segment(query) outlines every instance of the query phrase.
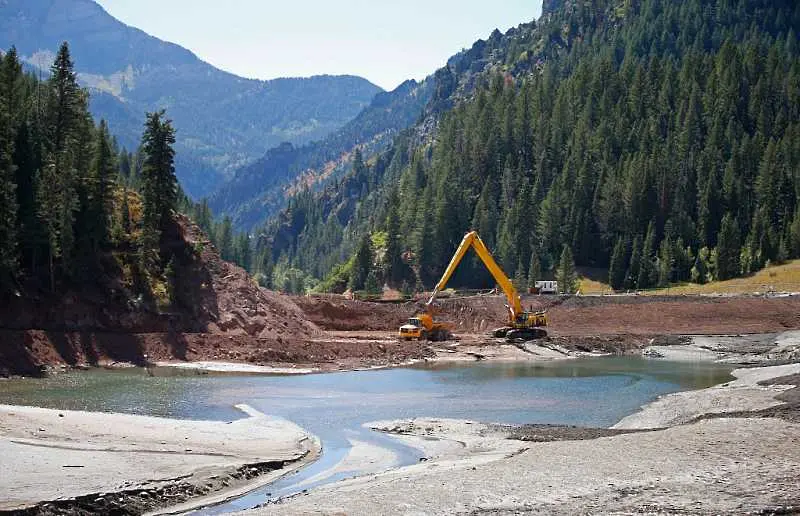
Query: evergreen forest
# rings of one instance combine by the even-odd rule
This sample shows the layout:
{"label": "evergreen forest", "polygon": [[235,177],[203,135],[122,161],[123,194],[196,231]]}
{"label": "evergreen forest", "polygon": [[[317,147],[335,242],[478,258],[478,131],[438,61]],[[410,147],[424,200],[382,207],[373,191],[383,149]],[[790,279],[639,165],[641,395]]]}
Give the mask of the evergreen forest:
{"label": "evergreen forest", "polygon": [[18,295],[37,291],[59,295],[71,288],[85,289],[100,285],[107,286],[119,279],[132,297],[167,301],[171,256],[162,249],[163,232],[174,224],[174,213],[183,195],[178,187],[174,166],[175,130],[163,111],[147,114],[140,150],[133,154],[118,148],[105,120],[95,124],[87,108],[88,92],[78,85],[68,45],[63,43],[46,81],[25,73],[14,47],[5,53],[0,64],[0,295]]}
{"label": "evergreen forest", "polygon": [[[255,268],[270,272],[271,287],[297,291],[373,290],[382,283],[406,290],[429,288],[435,284],[465,232],[476,229],[506,271],[520,286],[559,275],[573,289],[573,265],[608,269],[608,281],[614,289],[643,289],[687,281],[701,283],[749,274],[765,266],[800,256],[800,4],[792,1],[711,0],[594,0],[569,3],[503,39],[504,64],[478,76],[474,91],[440,113],[433,132],[413,128],[398,136],[389,150],[367,161],[356,152],[352,172],[320,192],[303,191],[290,200],[288,208],[263,228],[258,241]],[[494,283],[474,258],[463,263],[450,284],[489,289]],[[440,89],[463,71],[452,65],[436,74]]]}

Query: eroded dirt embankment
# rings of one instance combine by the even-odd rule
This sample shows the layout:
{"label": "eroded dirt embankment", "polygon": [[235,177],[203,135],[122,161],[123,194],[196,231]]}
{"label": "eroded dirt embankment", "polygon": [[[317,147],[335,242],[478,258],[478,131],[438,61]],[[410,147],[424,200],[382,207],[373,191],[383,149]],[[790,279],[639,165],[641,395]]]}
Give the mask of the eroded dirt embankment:
{"label": "eroded dirt embankment", "polygon": [[244,270],[221,259],[217,251],[198,228],[185,217],[177,216],[174,224],[162,239],[162,251],[174,257],[176,280],[173,306],[158,310],[150,303],[133,294],[121,278],[125,276],[111,265],[91,284],[53,295],[32,286],[23,296],[2,300],[3,308],[0,312],[0,375],[17,374],[36,375],[46,366],[101,365],[116,362],[127,362],[139,365],[155,360],[234,360],[246,362],[274,361],[289,362],[316,361],[318,356],[336,356],[335,352],[301,348],[286,343],[308,343],[323,334],[288,297],[260,288]]}

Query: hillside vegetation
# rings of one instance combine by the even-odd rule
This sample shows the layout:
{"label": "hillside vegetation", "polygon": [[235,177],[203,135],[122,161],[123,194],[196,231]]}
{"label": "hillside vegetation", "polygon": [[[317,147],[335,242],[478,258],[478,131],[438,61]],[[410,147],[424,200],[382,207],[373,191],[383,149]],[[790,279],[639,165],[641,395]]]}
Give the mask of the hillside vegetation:
{"label": "hillside vegetation", "polygon": [[[278,271],[300,271],[304,289],[325,278],[324,289],[364,288],[366,282],[423,287],[435,283],[464,233],[476,228],[507,271],[521,285],[579,266],[608,268],[610,284],[616,289],[646,289],[675,282],[727,280],[800,255],[800,47],[796,30],[800,25],[800,4],[789,1],[593,1],[566,1],[537,21],[477,43],[437,74],[437,93],[431,101],[441,114],[433,130],[420,124],[396,138],[391,149],[369,161],[355,160],[354,171],[321,193],[303,192],[289,201],[289,207],[265,229],[261,244]],[[480,265],[468,259],[453,278],[453,285],[483,287],[493,283]],[[475,56],[493,63],[476,74],[471,71]]]}

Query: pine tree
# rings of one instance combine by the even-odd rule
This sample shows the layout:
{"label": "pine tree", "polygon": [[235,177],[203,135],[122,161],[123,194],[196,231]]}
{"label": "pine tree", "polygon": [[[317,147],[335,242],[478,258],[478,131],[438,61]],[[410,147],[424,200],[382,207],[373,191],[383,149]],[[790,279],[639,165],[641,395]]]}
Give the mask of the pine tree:
{"label": "pine tree", "polygon": [[800,209],[797,209],[795,216],[790,228],[790,242],[789,246],[790,256],[793,258],[800,258]]}
{"label": "pine tree", "polygon": [[579,287],[573,255],[571,249],[565,245],[562,250],[556,277],[560,289],[562,293],[571,294],[577,292]]}
{"label": "pine tree", "polygon": [[271,289],[274,287],[273,278],[274,266],[274,262],[271,247],[264,250],[259,263],[258,271],[263,279],[263,283],[261,284],[264,288]]}
{"label": "pine tree", "polygon": [[667,236],[662,242],[660,247],[658,261],[658,282],[659,286],[665,287],[672,283],[674,279],[675,262],[674,251],[674,247],[670,236]]}
{"label": "pine tree", "polygon": [[718,280],[726,280],[739,275],[740,269],[740,253],[741,245],[738,224],[728,212],[722,219],[721,228],[718,241],[716,267]]}
{"label": "pine tree", "polygon": [[235,252],[236,258],[235,262],[241,267],[247,271],[251,271],[252,263],[252,251],[249,236],[243,232],[237,237],[235,246],[236,250]]}
{"label": "pine tree", "polygon": [[220,255],[223,260],[228,261],[233,261],[235,257],[235,252],[234,248],[233,235],[232,219],[226,215],[223,220],[221,227],[219,228],[218,245]]}
{"label": "pine tree", "polygon": [[521,260],[517,263],[516,272],[513,279],[513,283],[515,287],[518,291],[523,292],[526,290],[528,279],[526,276],[526,268]]}
{"label": "pine tree", "polygon": [[615,246],[611,259],[609,271],[609,283],[614,291],[618,291],[622,289],[624,285],[626,272],[628,264],[626,263],[627,247],[626,243],[623,237],[619,237]]}
{"label": "pine tree", "polygon": [[148,266],[153,266],[159,250],[161,232],[167,227],[177,206],[177,179],[175,175],[174,158],[175,131],[170,120],[165,120],[164,110],[147,114],[144,133],[142,139],[142,150],[144,154],[144,161],[141,173],[144,208],[143,218],[144,222],[144,245],[150,259]]}
{"label": "pine tree", "polygon": [[637,236],[634,240],[632,247],[632,250],[630,264],[626,272],[624,286],[628,290],[637,288],[637,282],[641,265],[642,245],[641,237]]}
{"label": "pine tree", "polygon": [[18,212],[17,221],[17,233],[22,261],[30,273],[35,275],[38,271],[37,257],[44,242],[44,232],[38,216],[38,207],[36,201],[37,176],[41,171],[40,153],[36,151],[41,145],[35,141],[29,123],[22,123],[17,132],[13,160],[16,166],[16,188]]}
{"label": "pine tree", "polygon": [[197,209],[196,222],[199,227],[209,236],[212,232],[212,227],[213,219],[207,198],[203,198],[200,203]]}
{"label": "pine tree", "polygon": [[54,162],[48,162],[37,178],[36,187],[36,202],[38,218],[42,224],[47,239],[48,263],[49,278],[51,291],[55,293],[56,285],[56,278],[55,273],[56,261],[61,255],[61,242],[60,233],[62,229],[61,204],[64,200],[60,195],[59,185],[60,181]]}
{"label": "pine tree", "polygon": [[[100,121],[92,167],[92,173],[93,187],[91,193],[92,208],[89,210],[92,217],[92,241],[94,253],[110,243],[111,221],[113,215],[114,199],[118,166],[115,159],[117,153],[113,152],[111,139],[105,119]],[[89,231],[89,228],[84,228],[84,231]]]}
{"label": "pine tree", "polygon": [[406,276],[405,272],[406,268],[402,258],[402,249],[400,239],[400,223],[398,209],[399,200],[396,192],[389,195],[388,201],[389,207],[386,222],[387,239],[386,252],[386,278],[389,284],[395,286],[399,284]]}
{"label": "pine tree", "polygon": [[535,282],[543,280],[542,273],[542,269],[541,262],[539,258],[538,252],[534,249],[531,254],[531,258],[529,267],[528,272],[528,286],[531,288],[535,287]]}
{"label": "pine tree", "polygon": [[364,289],[367,277],[371,271],[373,259],[369,235],[365,235],[360,241],[353,260],[353,266],[350,275],[348,286],[351,290],[355,291]]}
{"label": "pine tree", "polygon": [[15,173],[15,166],[12,160],[14,140],[11,116],[8,110],[8,98],[10,94],[8,90],[8,85],[3,81],[0,85],[0,295],[15,283],[19,268],[19,260],[17,234],[17,203]]}
{"label": "pine tree", "polygon": [[45,135],[45,162],[37,180],[37,211],[46,233],[51,290],[55,290],[57,259],[61,259],[64,268],[69,269],[73,266],[71,262],[75,243],[74,226],[75,214],[80,207],[77,194],[77,181],[75,163],[78,143],[88,115],[86,108],[86,94],[78,85],[67,42],[61,45],[52,69],[47,86],[46,126]]}
{"label": "pine tree", "polygon": [[637,288],[642,289],[646,289],[655,286],[657,279],[658,272],[655,265],[655,241],[656,237],[655,230],[655,225],[652,221],[648,228],[647,234],[642,249],[641,260],[637,282]]}

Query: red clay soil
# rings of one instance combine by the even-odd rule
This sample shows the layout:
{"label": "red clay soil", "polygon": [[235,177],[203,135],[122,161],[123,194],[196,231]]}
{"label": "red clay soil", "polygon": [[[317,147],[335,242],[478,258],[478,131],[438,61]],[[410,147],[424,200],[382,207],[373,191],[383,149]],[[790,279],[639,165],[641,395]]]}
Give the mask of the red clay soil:
{"label": "red clay soil", "polygon": [[691,297],[677,299],[643,297],[641,301],[624,304],[616,302],[598,303],[584,298],[555,307],[549,313],[552,330],[555,335],[585,335],[615,333],[636,335],[659,334],[667,335],[688,334],[763,333],[777,332],[800,328],[800,297],[782,298],[765,298],[745,297],[725,298]]}
{"label": "red clay soil", "polygon": [[[653,296],[585,297],[523,296],[524,308],[547,309],[550,323],[549,334],[556,336],[658,335],[749,333],[768,333],[800,328],[800,297],[773,298],[755,297],[657,297]],[[376,330],[392,332],[406,319],[414,314],[420,307],[414,303],[396,304],[384,304],[310,297],[294,299],[308,318],[324,330]],[[465,298],[438,300],[438,319],[455,323],[456,332],[480,333],[504,324],[506,320],[505,299],[501,296],[477,296]]]}
{"label": "red clay soil", "polygon": [[160,334],[104,333],[83,332],[79,333],[47,332],[39,330],[0,330],[0,375],[12,374],[34,376],[41,374],[44,366],[85,366],[112,365],[116,363],[130,363],[141,366],[160,361],[217,361],[247,363],[262,365],[303,365],[334,369],[340,366],[358,367],[399,363],[432,355],[425,342],[402,343],[390,340],[340,339],[305,341],[261,338],[245,335],[186,334],[182,333]]}
{"label": "red clay soil", "polygon": [[[3,300],[0,312],[0,376],[12,374],[36,374],[43,366],[65,364],[97,364],[116,361],[144,364],[146,354],[150,360],[235,358],[240,355],[242,361],[256,361],[262,359],[253,350],[280,349],[288,342],[308,342],[323,334],[289,298],[260,288],[244,270],[221,259],[217,251],[197,226],[182,216],[177,216],[173,226],[162,238],[162,251],[168,250],[174,257],[177,274],[176,302],[169,312],[158,312],[144,303],[137,303],[111,269],[100,276],[94,284],[56,296],[34,289],[17,299]],[[287,349],[281,356],[284,361],[300,360],[305,353]]]}

